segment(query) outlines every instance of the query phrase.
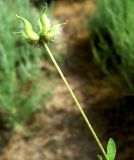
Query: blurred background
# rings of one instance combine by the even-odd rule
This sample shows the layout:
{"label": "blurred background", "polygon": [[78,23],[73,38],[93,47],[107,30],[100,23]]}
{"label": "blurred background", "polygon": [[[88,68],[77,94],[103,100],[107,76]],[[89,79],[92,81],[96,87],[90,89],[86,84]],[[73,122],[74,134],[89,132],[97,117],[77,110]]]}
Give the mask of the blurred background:
{"label": "blurred background", "polygon": [[22,29],[22,25],[15,15],[17,14],[26,18],[33,24],[36,30],[40,10],[47,1],[48,5],[47,13],[53,24],[68,21],[58,39],[55,43],[49,43],[52,52],[67,79],[83,107],[88,117],[96,131],[104,146],[106,146],[108,140],[111,136],[115,141],[117,145],[117,160],[127,160],[134,159],[134,38],[134,0],[120,0],[116,1],[112,0],[25,0],[0,0],[0,93],[0,160],[92,160],[97,159],[97,155],[100,151],[81,116],[66,88],[49,58],[45,50],[28,44],[21,36],[14,35],[13,32]]}

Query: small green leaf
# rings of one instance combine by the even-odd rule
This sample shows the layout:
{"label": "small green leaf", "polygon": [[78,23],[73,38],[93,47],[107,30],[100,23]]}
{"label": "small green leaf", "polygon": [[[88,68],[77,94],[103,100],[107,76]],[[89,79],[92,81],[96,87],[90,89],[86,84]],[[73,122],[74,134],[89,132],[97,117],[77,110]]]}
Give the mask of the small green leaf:
{"label": "small green leaf", "polygon": [[113,139],[111,137],[108,142],[107,149],[107,155],[109,159],[110,160],[115,160],[116,152],[116,145]]}
{"label": "small green leaf", "polygon": [[98,159],[101,160],[103,160],[101,155],[98,155]]}

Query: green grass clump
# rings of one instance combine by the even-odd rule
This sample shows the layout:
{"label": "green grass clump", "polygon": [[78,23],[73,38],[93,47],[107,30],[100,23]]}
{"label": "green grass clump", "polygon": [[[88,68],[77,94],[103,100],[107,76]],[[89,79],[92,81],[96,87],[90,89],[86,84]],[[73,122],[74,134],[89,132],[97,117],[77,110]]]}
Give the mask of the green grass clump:
{"label": "green grass clump", "polygon": [[[104,73],[115,82],[120,83],[126,86],[126,89],[130,91],[130,92],[134,92],[134,38],[134,11],[133,7],[134,5],[134,1],[132,0],[98,0],[97,2],[96,11],[92,17],[91,15],[90,22],[90,28],[92,36],[92,49],[95,59],[95,60],[101,68]],[[115,75],[116,72],[116,77]]]}
{"label": "green grass clump", "polygon": [[[40,108],[42,100],[46,100],[49,96],[50,89],[45,89],[45,85],[43,81],[44,89],[42,85],[43,77],[40,68],[42,60],[42,52],[40,49],[32,47],[19,38],[15,35],[13,35],[13,30],[14,32],[19,23],[16,19],[16,13],[21,14],[25,16],[30,18],[32,13],[34,19],[35,19],[37,12],[33,7],[28,0],[5,0],[0,2],[1,13],[0,20],[0,25],[1,23],[0,30],[0,112],[6,123],[7,127],[11,127],[17,131],[24,123],[29,121],[33,117],[35,112]],[[20,26],[20,30],[21,28],[23,26]]]}

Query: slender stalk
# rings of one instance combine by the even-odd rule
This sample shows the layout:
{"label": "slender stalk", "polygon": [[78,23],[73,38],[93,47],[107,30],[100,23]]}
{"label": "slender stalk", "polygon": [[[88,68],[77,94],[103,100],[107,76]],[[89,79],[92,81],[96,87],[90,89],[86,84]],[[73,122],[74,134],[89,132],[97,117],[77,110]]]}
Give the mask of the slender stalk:
{"label": "slender stalk", "polygon": [[45,43],[44,42],[44,46],[52,61],[59,73],[64,82],[70,93],[73,99],[76,104],[76,105],[78,108],[86,123],[94,138],[103,154],[106,160],[110,160],[109,159],[101,143],[94,130],[92,126],[84,112],[84,111],[81,106],[74,93],[73,92],[73,91],[70,86],[66,79],[57,63],[50,50],[47,44]]}

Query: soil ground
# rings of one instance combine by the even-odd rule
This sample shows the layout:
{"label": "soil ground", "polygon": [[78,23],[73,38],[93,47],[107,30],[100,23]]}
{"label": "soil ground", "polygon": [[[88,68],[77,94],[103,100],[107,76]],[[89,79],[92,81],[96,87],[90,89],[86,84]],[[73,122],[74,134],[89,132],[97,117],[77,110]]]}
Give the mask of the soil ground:
{"label": "soil ground", "polygon": [[[91,61],[92,57],[90,53],[90,48],[88,40],[88,32],[82,27],[86,27],[80,23],[86,23],[83,19],[91,13],[92,14],[95,10],[95,5],[94,1],[88,1],[67,3],[69,2],[67,1],[58,2],[56,4],[55,18],[58,18],[62,16],[62,19],[68,19],[69,22],[65,29],[64,34],[66,40],[62,46],[66,46],[65,58],[65,62],[61,67],[63,71],[85,111],[87,115],[104,145],[105,146],[109,137],[113,137],[116,141],[118,145],[117,158],[119,160],[127,160],[134,159],[134,146],[133,148],[134,140],[134,129],[133,106],[127,108],[131,113],[126,112],[126,111],[122,105],[116,105],[116,102],[120,100],[120,98],[123,94],[122,89],[114,86],[107,80],[97,75],[96,71]],[[60,77],[57,75],[55,79],[56,86],[52,100],[45,106],[41,113],[37,113],[36,119],[33,126],[30,126],[31,133],[27,135],[16,134],[14,135],[7,134],[9,141],[1,151],[1,160],[95,160],[100,151],[97,146],[80,114]],[[51,72],[57,72],[53,68]],[[92,78],[94,74],[98,78]]]}

